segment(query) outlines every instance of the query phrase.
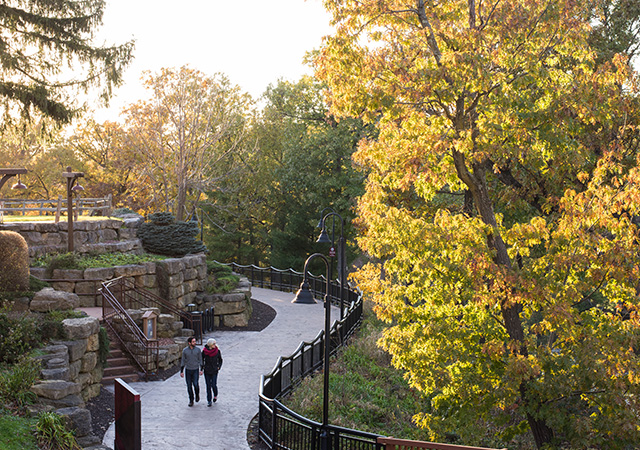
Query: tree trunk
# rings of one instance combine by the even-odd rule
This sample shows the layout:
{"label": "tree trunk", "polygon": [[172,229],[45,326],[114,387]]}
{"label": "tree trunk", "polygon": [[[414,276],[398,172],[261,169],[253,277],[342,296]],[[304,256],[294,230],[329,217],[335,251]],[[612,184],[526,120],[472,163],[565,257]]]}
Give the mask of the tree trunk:
{"label": "tree trunk", "polygon": [[[460,178],[468,187],[472,195],[474,203],[483,222],[491,226],[492,232],[488,237],[488,245],[496,250],[495,262],[511,270],[512,264],[508,254],[506,245],[502,239],[498,229],[492,202],[486,184],[486,165],[482,163],[476,163],[472,165],[473,171],[468,170],[464,155],[454,150],[453,156],[457,173]],[[524,341],[524,330],[519,315],[522,309],[520,304],[509,302],[508,293],[505,293],[505,297],[502,301],[501,312],[506,330],[511,339],[519,343],[519,353],[524,356],[528,356],[528,350]],[[527,412],[527,419],[538,449],[551,442],[553,435],[552,429],[547,426],[544,420],[537,419]],[[527,411],[531,410],[532,405],[526,380],[520,384],[520,394]]]}

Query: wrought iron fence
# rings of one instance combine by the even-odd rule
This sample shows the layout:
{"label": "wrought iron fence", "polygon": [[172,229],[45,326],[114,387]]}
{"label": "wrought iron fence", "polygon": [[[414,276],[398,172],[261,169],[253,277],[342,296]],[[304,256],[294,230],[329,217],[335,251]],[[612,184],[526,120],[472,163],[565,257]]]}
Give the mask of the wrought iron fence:
{"label": "wrought iron fence", "polygon": [[[259,434],[262,441],[272,449],[306,450],[311,449],[319,449],[321,434],[327,432],[333,450],[379,450],[385,447],[376,442],[379,435],[330,425],[325,428],[319,423],[306,418],[289,409],[278,400],[304,378],[319,369],[323,365],[324,346],[329,344],[331,354],[335,353],[355,331],[362,321],[363,305],[361,293],[349,287],[343,290],[344,304],[347,308],[342,320],[336,320],[332,325],[327,344],[323,330],[310,342],[302,342],[290,356],[279,358],[273,370],[268,374],[261,376],[259,399]],[[232,271],[247,276],[254,286],[288,292],[297,291],[305,275],[292,269],[261,268],[254,265],[241,265],[231,262]],[[314,296],[322,298],[325,294],[326,278],[308,273],[307,280]],[[341,305],[341,284],[332,280],[329,284],[329,300],[336,305]]]}

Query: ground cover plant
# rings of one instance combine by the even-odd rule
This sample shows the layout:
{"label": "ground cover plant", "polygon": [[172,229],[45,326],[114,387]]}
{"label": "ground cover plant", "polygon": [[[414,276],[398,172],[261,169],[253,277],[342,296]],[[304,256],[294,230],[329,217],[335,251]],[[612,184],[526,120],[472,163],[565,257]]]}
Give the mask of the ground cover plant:
{"label": "ground cover plant", "polygon": [[[416,413],[420,411],[430,411],[432,398],[411,387],[401,371],[391,365],[391,356],[377,344],[386,326],[383,321],[377,319],[371,309],[371,304],[365,303],[366,307],[363,323],[356,333],[332,360],[330,371],[329,420],[331,424],[372,433],[406,439],[430,441],[428,432],[416,425]],[[310,419],[320,422],[322,418],[323,373],[319,372],[313,376],[305,379],[287,396],[283,399],[283,403],[294,411]],[[510,448],[523,450],[536,448],[530,439],[524,438],[516,441],[516,445]],[[441,441],[463,445],[466,444],[457,433],[451,432]],[[499,439],[486,439],[484,446],[507,447]],[[492,422],[484,425],[497,436],[500,430]]]}
{"label": "ground cover plant", "polygon": [[38,450],[37,440],[33,430],[36,420],[35,418],[28,418],[2,413],[0,416],[0,441],[3,450]]}
{"label": "ground cover plant", "polygon": [[48,255],[35,258],[31,265],[33,267],[45,267],[51,271],[55,269],[82,269],[106,267],[110,267],[122,265],[137,264],[152,261],[158,261],[168,258],[165,256],[146,253],[140,255],[128,253],[113,253],[91,254],[65,253],[64,254]]}

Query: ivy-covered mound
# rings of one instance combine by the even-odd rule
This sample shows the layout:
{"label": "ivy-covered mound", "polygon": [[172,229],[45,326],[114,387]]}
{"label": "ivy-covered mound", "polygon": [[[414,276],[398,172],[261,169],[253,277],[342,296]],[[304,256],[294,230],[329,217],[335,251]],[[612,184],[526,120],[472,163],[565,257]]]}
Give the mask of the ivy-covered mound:
{"label": "ivy-covered mound", "polygon": [[147,221],[139,226],[137,235],[141,240],[145,251],[152,253],[169,256],[183,256],[189,254],[201,253],[207,251],[206,247],[203,242],[195,239],[198,233],[198,226],[196,222],[184,222],[180,221],[176,222],[172,214],[165,212],[150,214]]}

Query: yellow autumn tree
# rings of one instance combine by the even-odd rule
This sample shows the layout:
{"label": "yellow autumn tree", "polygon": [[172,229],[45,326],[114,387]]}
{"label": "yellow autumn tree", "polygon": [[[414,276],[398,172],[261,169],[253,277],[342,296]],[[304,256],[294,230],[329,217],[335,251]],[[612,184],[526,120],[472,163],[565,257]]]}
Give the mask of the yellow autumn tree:
{"label": "yellow autumn tree", "polygon": [[357,273],[358,284],[375,303],[377,314],[391,324],[380,341],[413,384],[431,399],[431,409],[417,413],[416,420],[437,440],[456,435],[464,444],[517,446],[518,437],[528,432],[537,447],[620,448],[640,442],[638,282],[638,231],[636,223],[639,216],[636,83],[623,55],[599,62],[589,44],[592,12],[588,3],[565,0],[464,0],[432,1],[324,0],[325,6],[333,15],[336,33],[327,38],[316,61],[318,76],[327,83],[332,113],[342,117],[357,116],[377,125],[379,136],[362,141],[354,159],[369,170],[365,193],[359,200],[360,245],[373,261]]}
{"label": "yellow autumn tree", "polygon": [[145,206],[150,210],[172,212],[179,221],[191,215],[209,190],[214,190],[222,179],[231,175],[229,164],[230,157],[243,151],[247,124],[252,104],[251,98],[221,74],[210,76],[185,66],[180,68],[163,69],[156,74],[146,73],[144,77],[144,85],[151,93],[151,99],[138,101],[127,108],[124,114],[126,122],[127,145],[135,150],[141,163],[138,167],[137,179],[133,183],[141,202],[142,192],[146,194]]}

